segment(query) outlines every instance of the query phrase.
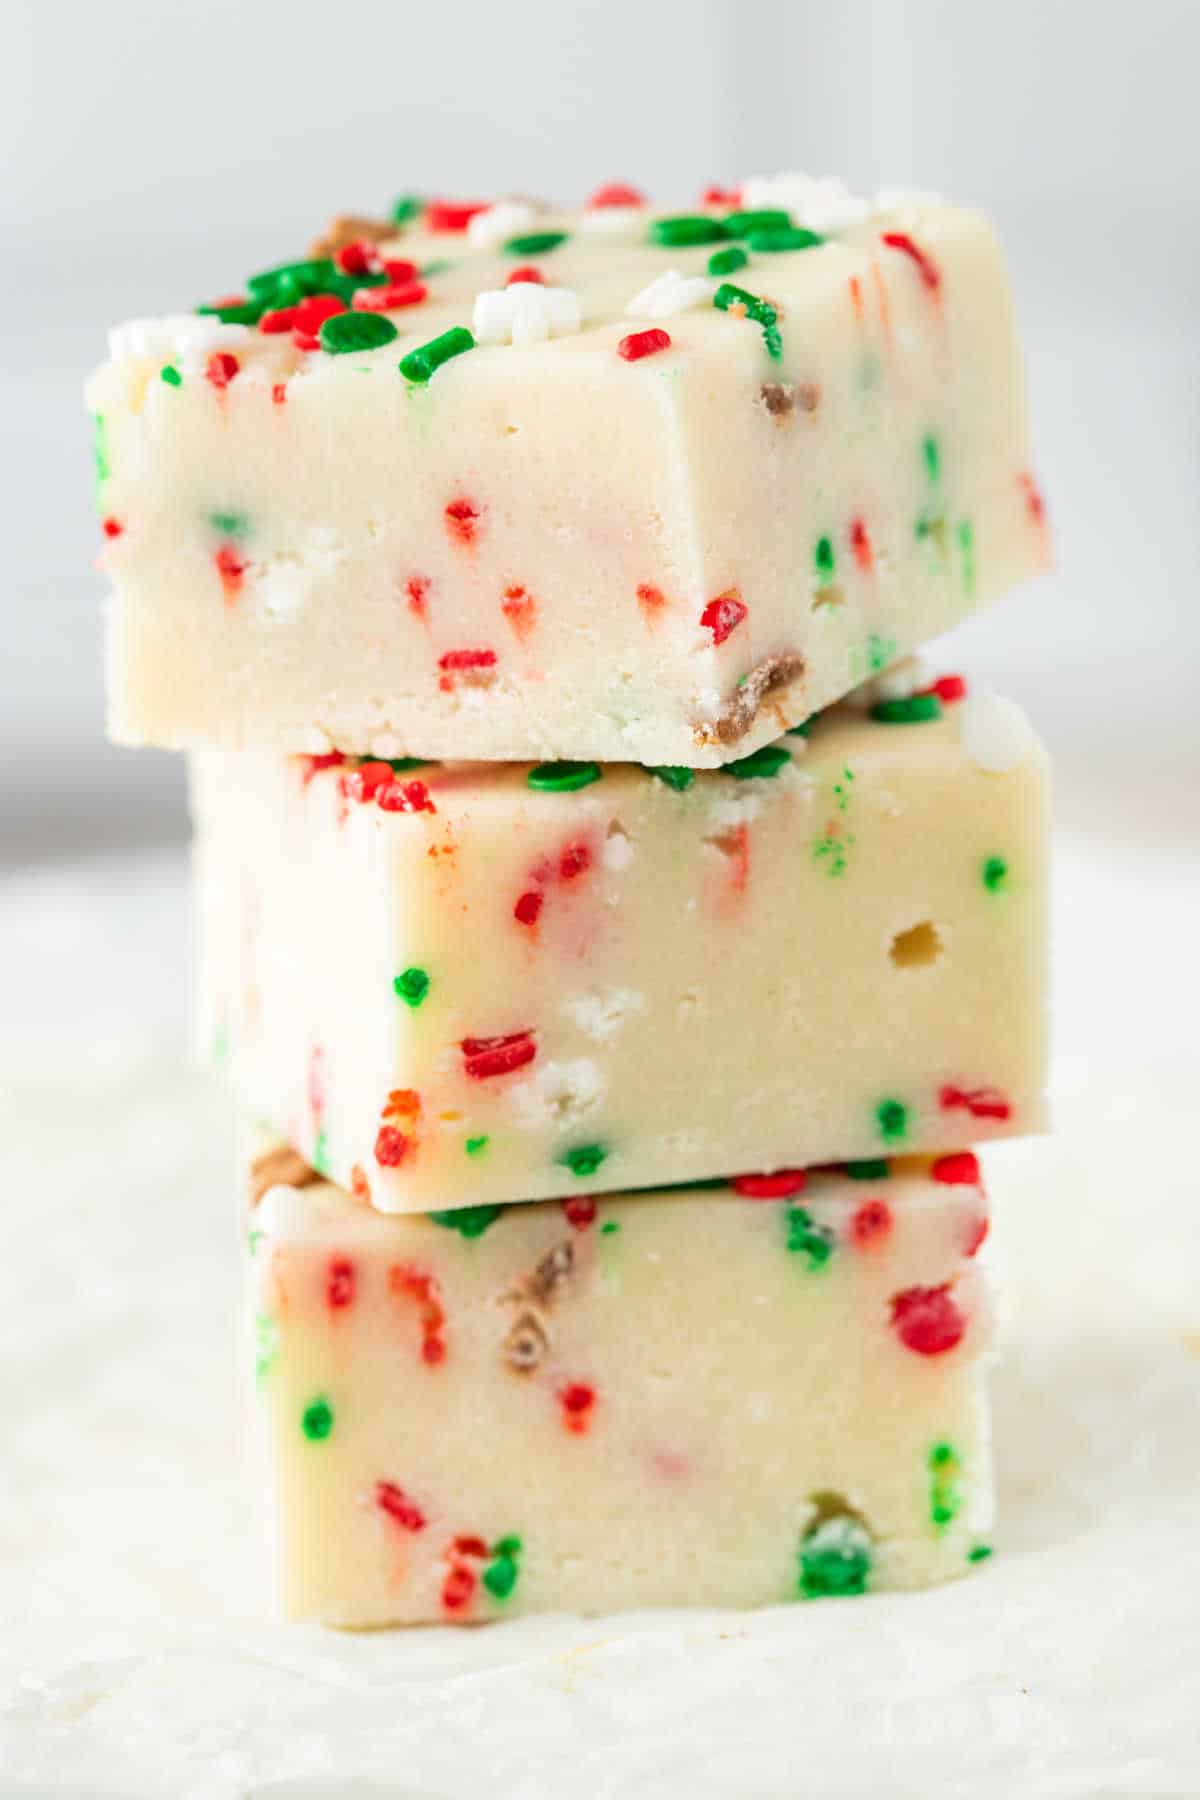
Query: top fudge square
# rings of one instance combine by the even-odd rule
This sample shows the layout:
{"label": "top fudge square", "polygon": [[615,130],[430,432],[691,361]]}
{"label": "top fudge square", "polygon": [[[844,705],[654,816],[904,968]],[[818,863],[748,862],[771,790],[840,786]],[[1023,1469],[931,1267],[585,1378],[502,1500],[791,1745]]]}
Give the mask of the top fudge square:
{"label": "top fudge square", "polygon": [[626,189],[603,191],[578,215],[509,199],[484,208],[405,201],[391,220],[339,219],[306,259],[252,276],[241,291],[186,316],[134,322],[111,333],[111,357],[90,382],[106,565],[114,590],[110,623],[111,731],[125,743],[491,760],[579,758],[712,768],[748,754],[1046,564],[1045,510],[1028,466],[1021,374],[1006,276],[992,228],[979,215],[915,196],[859,202],[836,183],[776,177],[668,216]]}

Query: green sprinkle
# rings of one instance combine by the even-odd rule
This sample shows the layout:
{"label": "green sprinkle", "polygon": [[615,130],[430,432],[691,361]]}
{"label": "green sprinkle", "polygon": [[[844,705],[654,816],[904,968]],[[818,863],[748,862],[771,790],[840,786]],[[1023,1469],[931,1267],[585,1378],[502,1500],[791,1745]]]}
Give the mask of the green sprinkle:
{"label": "green sprinkle", "polygon": [[420,266],[420,274],[426,278],[438,275],[447,271],[455,266],[454,261],[448,258],[438,258]]}
{"label": "green sprinkle", "polygon": [[870,673],[875,674],[880,672],[896,659],[897,646],[895,640],[871,634],[867,641],[867,666]]}
{"label": "green sprinkle", "polygon": [[718,310],[729,311],[735,308],[744,308],[745,316],[760,326],[763,331],[764,343],[771,358],[778,361],[782,354],[782,341],[777,328],[777,314],[775,308],[767,301],[731,283],[722,283],[714,295],[713,304]]}
{"label": "green sprinkle", "polygon": [[619,1222],[615,1220],[607,1220],[602,1223],[599,1229],[601,1235],[610,1236],[619,1232],[620,1228]]}
{"label": "green sprinkle", "polygon": [[492,1548],[492,1560],[485,1568],[481,1578],[484,1586],[496,1599],[504,1600],[510,1596],[516,1584],[519,1573],[519,1558],[523,1543],[518,1536],[512,1535],[499,1540]]}
{"label": "green sprinkle", "polygon": [[983,884],[988,891],[994,893],[999,891],[1006,885],[1009,873],[1009,866],[1005,858],[999,855],[994,855],[986,858],[982,864],[981,877]]}
{"label": "green sprinkle", "polygon": [[265,304],[257,299],[243,302],[217,305],[201,305],[195,309],[198,315],[216,317],[221,323],[255,326],[266,309]]}
{"label": "green sprinkle", "polygon": [[993,1553],[993,1547],[989,1545],[980,1543],[972,1547],[967,1554],[967,1561],[973,1564],[983,1561],[991,1557]]}
{"label": "green sprinkle", "polygon": [[470,331],[463,327],[453,327],[409,353],[399,362],[399,369],[406,380],[415,385],[426,384],[439,367],[449,360],[475,347],[475,341]]}
{"label": "green sprinkle", "polygon": [[791,213],[781,209],[738,210],[726,216],[723,222],[728,235],[736,237],[743,237],[754,232],[778,229],[790,229],[792,225]]}
{"label": "green sprinkle", "polygon": [[557,1164],[566,1168],[578,1178],[586,1178],[596,1173],[608,1156],[608,1149],[598,1142],[575,1147],[564,1152],[555,1159]]}
{"label": "green sprinkle", "polygon": [[390,214],[391,222],[398,225],[407,224],[423,211],[424,203],[417,195],[407,194],[399,197],[393,202]]}
{"label": "green sprinkle", "polygon": [[930,1521],[939,1532],[953,1521],[962,1508],[962,1494],[957,1482],[962,1468],[952,1444],[941,1442],[931,1447],[927,1457],[927,1466],[929,1474]]}
{"label": "green sprinkle", "polygon": [[804,1535],[800,1548],[799,1592],[806,1598],[858,1595],[866,1591],[872,1563],[872,1544],[870,1535],[862,1522],[848,1512],[821,1517]]}
{"label": "green sprinkle", "polygon": [[935,485],[939,480],[941,469],[941,455],[938,440],[934,435],[930,434],[923,438],[921,448],[922,456],[929,481]]}
{"label": "green sprinkle", "polygon": [[406,773],[421,767],[431,766],[430,760],[416,757],[402,757],[400,758],[387,759],[393,772],[397,774]]}
{"label": "green sprinkle", "polygon": [[746,756],[723,765],[720,772],[739,780],[775,778],[783,767],[791,762],[791,753],[778,744],[763,746]]}
{"label": "green sprinkle", "polygon": [[312,1167],[320,1174],[327,1178],[331,1177],[328,1159],[327,1135],[323,1128],[318,1131],[315,1141],[312,1160]]}
{"label": "green sprinkle", "polygon": [[964,519],[959,521],[955,529],[955,533],[962,560],[962,581],[964,593],[968,598],[974,596],[976,581],[973,526],[970,520]]}
{"label": "green sprinkle", "polygon": [[393,985],[395,993],[412,1009],[420,1008],[427,995],[430,987],[430,977],[427,971],[419,966],[414,965],[407,968],[395,977]]}
{"label": "green sprinkle", "polygon": [[[104,416],[98,413],[93,415],[93,461],[96,486],[98,490],[111,474]],[[99,492],[97,498],[99,502]]]}
{"label": "green sprinkle", "polygon": [[240,538],[246,535],[251,527],[248,516],[242,513],[216,511],[208,515],[208,522],[214,531],[226,538]]}
{"label": "green sprinkle", "polygon": [[686,791],[694,782],[695,770],[689,767],[674,765],[645,765],[647,772],[674,790],[681,792]]}
{"label": "green sprinkle", "polygon": [[678,215],[651,221],[648,230],[649,242],[665,247],[688,247],[720,242],[730,236],[726,226],[722,221],[706,215]]}
{"label": "green sprinkle", "polygon": [[805,739],[810,738],[813,720],[810,718],[787,730],[786,735],[797,736]]}
{"label": "green sprinkle", "polygon": [[348,311],[323,320],[319,329],[319,338],[322,346],[329,354],[348,354],[380,348],[398,337],[397,327],[382,314],[365,312]]}
{"label": "green sprinkle", "polygon": [[322,1441],[330,1437],[334,1424],[334,1412],[329,1400],[324,1396],[318,1396],[309,1403],[301,1416],[301,1428],[305,1437],[312,1442]]}
{"label": "green sprinkle", "polygon": [[757,228],[749,233],[747,240],[751,252],[770,254],[804,250],[822,245],[826,240],[822,235],[804,228],[787,226]]}
{"label": "green sprinkle", "polygon": [[[261,1382],[266,1376],[274,1362],[278,1351],[279,1334],[276,1322],[269,1314],[259,1313],[255,1319],[255,1367],[256,1381]],[[250,1254],[254,1253],[253,1245]]]}
{"label": "green sprinkle", "polygon": [[561,761],[539,764],[529,770],[526,778],[528,787],[537,791],[556,792],[570,792],[579,790],[601,779],[602,771],[596,762]]}
{"label": "green sprinkle", "polygon": [[876,1181],[886,1179],[890,1172],[888,1160],[884,1159],[862,1159],[841,1164],[841,1172],[850,1179],[860,1181]]}
{"label": "green sprinkle", "polygon": [[710,276],[719,277],[734,273],[748,264],[749,258],[745,250],[735,245],[714,251],[707,261],[707,272]]}
{"label": "green sprinkle", "polygon": [[833,543],[829,536],[821,536],[815,544],[813,555],[814,567],[820,586],[826,586],[833,578],[836,565],[836,555]]}
{"label": "green sprinkle", "polygon": [[171,364],[167,364],[160,369],[160,376],[163,382],[172,387],[178,387],[182,385],[182,376],[178,368]]}
{"label": "green sprinkle", "polygon": [[486,1148],[490,1140],[487,1134],[465,1139],[464,1148],[467,1155],[473,1157],[480,1155]]}
{"label": "green sprinkle", "polygon": [[875,1109],[876,1125],[880,1136],[888,1143],[901,1143],[907,1135],[909,1118],[907,1105],[895,1098],[886,1098],[878,1103]]}
{"label": "green sprinkle", "polygon": [[792,1205],[786,1209],[786,1247],[789,1252],[804,1255],[811,1271],[825,1266],[832,1254],[835,1242],[835,1234],[830,1228],[817,1224],[805,1208]]}
{"label": "green sprinkle", "polygon": [[274,308],[293,303],[302,298],[325,292],[330,278],[338,274],[335,265],[330,258],[304,260],[277,266],[250,276],[245,284],[253,297],[267,307]]}
{"label": "green sprinkle", "polygon": [[464,1239],[474,1239],[484,1234],[506,1208],[502,1203],[469,1206],[452,1210],[430,1212],[428,1216],[433,1222],[445,1228],[457,1231]]}
{"label": "green sprinkle", "polygon": [[914,694],[905,698],[880,700],[871,706],[870,716],[875,721],[890,724],[906,724],[926,722],[940,718],[942,714],[942,704],[938,694],[931,692]]}
{"label": "green sprinkle", "polygon": [[503,247],[504,253],[515,257],[536,256],[547,253],[559,247],[568,240],[569,234],[564,231],[547,231],[516,236],[506,241]]}
{"label": "green sprinkle", "polygon": [[389,278],[385,271],[373,272],[367,271],[355,274],[346,274],[335,270],[325,281],[323,289],[324,294],[332,294],[342,299],[348,306],[352,305],[354,294],[363,287],[376,287],[388,284]]}

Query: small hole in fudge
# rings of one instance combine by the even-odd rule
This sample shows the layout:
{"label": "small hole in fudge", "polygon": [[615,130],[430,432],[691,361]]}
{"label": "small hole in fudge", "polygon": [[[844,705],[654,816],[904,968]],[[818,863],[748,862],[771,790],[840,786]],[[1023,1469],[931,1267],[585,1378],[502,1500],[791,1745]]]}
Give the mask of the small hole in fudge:
{"label": "small hole in fudge", "polygon": [[936,926],[928,919],[894,935],[889,952],[892,963],[898,968],[912,968],[932,965],[939,957],[943,949],[942,941]]}

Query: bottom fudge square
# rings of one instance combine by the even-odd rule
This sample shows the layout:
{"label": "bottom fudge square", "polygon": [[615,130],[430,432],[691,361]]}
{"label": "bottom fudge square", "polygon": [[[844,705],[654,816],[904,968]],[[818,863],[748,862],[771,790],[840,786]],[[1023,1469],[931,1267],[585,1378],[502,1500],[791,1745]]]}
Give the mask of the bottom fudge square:
{"label": "bottom fudge square", "polygon": [[730,1184],[388,1218],[321,1179],[278,1143],[258,1138],[249,1146],[249,1256],[256,1328],[255,1427],[276,1605],[285,1616],[342,1626],[485,1621],[544,1611],[613,1612],[644,1605],[752,1606],[923,1585],[959,1575],[988,1555],[993,1503],[984,1380],[992,1334],[991,1290],[977,1254],[988,1228],[985,1194],[971,1153],[735,1178]]}

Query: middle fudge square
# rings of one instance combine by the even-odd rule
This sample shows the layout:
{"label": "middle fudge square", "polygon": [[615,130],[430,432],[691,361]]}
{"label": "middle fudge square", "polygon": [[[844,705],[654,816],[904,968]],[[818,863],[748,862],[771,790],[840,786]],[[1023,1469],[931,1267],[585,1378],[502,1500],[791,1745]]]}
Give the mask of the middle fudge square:
{"label": "middle fudge square", "polygon": [[933,695],[830,710],[796,733],[720,771],[595,764],[421,764],[208,751],[193,760],[204,1043],[229,1066],[240,1101],[323,1173],[384,1212],[429,1212],[942,1149],[1043,1127],[1046,1044],[1046,769],[1044,753],[1015,710],[990,698],[943,710]]}

